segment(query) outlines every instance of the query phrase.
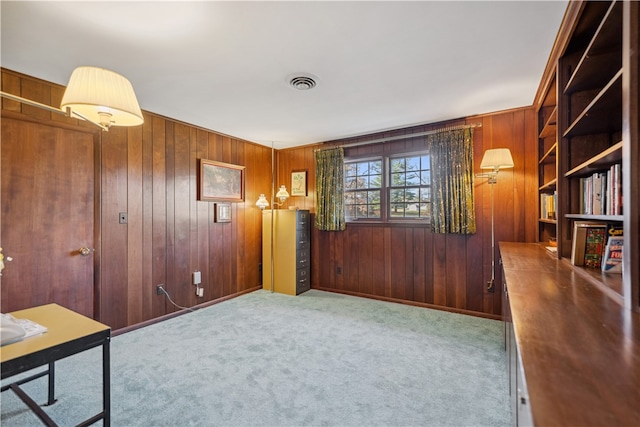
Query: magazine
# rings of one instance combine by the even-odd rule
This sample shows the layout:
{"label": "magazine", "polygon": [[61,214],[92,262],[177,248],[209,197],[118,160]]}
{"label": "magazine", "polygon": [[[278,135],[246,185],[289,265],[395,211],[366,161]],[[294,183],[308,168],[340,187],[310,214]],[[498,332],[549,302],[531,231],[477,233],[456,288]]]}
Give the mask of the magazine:
{"label": "magazine", "polygon": [[622,255],[624,239],[623,236],[610,236],[607,242],[601,266],[603,272],[616,273],[622,273]]}

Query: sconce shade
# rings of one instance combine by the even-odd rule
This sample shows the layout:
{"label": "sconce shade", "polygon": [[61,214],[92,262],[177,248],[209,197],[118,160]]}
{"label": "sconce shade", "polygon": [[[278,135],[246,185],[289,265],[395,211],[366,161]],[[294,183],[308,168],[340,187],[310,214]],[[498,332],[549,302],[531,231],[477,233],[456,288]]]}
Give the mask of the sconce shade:
{"label": "sconce shade", "polygon": [[82,117],[105,126],[134,126],[141,125],[144,120],[131,83],[124,77],[112,71],[100,68],[84,66],[76,68],[72,74],[62,99],[61,106],[62,111],[70,108],[72,112],[77,113]]}
{"label": "sconce shade", "polygon": [[513,168],[514,166],[513,160],[509,148],[498,148],[496,149],[489,149],[485,151],[480,167],[482,169],[491,169],[495,171],[500,169]]}
{"label": "sconce shade", "polygon": [[265,196],[265,194],[260,194],[259,198],[256,203],[256,206],[260,208],[262,210],[268,207],[269,206],[269,202],[267,200]]}
{"label": "sconce shade", "polygon": [[280,199],[282,202],[287,198],[289,197],[289,193],[287,192],[286,187],[285,185],[281,185],[281,186],[279,190],[276,195],[276,197]]}

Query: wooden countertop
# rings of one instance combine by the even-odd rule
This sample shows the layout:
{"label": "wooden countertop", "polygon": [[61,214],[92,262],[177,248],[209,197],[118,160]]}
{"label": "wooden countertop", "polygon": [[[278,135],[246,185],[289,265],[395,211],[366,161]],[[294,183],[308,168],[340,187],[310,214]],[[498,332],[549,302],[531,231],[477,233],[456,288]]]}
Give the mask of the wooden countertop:
{"label": "wooden countertop", "polygon": [[567,260],[558,260],[538,244],[512,243],[499,242],[516,341],[521,357],[534,424],[540,426],[640,426],[640,314],[626,309],[575,270]]}

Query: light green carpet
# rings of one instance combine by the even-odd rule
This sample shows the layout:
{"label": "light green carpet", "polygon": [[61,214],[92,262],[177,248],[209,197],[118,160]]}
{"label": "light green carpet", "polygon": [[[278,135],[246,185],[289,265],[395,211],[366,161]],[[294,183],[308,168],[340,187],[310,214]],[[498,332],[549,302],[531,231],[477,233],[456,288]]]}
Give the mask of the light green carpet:
{"label": "light green carpet", "polygon": [[[261,290],[113,338],[111,348],[112,426],[481,426],[505,426],[511,424],[505,356],[501,322],[439,311],[312,290],[297,297],[271,293]],[[62,360],[56,364],[57,403],[45,410],[61,425],[74,425],[101,410],[101,350],[96,349]],[[2,427],[41,425],[12,392],[1,393]],[[23,386],[41,404],[46,400],[46,377]]]}

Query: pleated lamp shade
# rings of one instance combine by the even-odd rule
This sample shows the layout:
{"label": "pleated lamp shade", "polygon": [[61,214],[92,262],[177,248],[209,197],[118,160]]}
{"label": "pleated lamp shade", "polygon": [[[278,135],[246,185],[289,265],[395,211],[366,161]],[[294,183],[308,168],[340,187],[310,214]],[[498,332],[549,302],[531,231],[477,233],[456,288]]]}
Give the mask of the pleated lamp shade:
{"label": "pleated lamp shade", "polygon": [[68,107],[75,113],[93,122],[108,126],[134,126],[141,125],[144,121],[142,114],[131,83],[124,77],[114,72],[101,68],[84,66],[74,69],[61,102],[61,109],[66,111]]}
{"label": "pleated lamp shade", "polygon": [[500,169],[513,168],[514,164],[509,148],[498,148],[496,149],[489,149],[485,151],[480,167],[482,169],[491,169],[496,171]]}

